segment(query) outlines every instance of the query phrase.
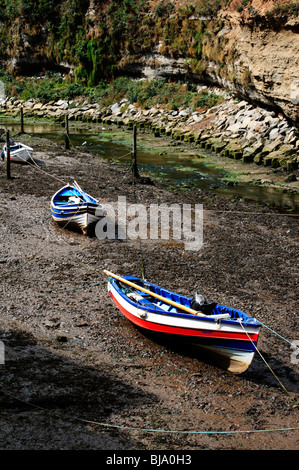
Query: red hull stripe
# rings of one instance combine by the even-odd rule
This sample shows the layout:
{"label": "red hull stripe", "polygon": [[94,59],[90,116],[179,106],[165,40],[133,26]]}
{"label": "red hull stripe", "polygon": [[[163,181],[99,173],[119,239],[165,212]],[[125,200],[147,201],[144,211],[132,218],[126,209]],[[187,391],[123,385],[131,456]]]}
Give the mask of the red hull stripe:
{"label": "red hull stripe", "polygon": [[[172,334],[177,335],[182,335],[194,337],[203,337],[205,338],[210,337],[217,338],[238,340],[247,341],[252,341],[256,343],[258,339],[258,334],[254,333],[243,333],[225,332],[213,330],[203,329],[195,329],[179,327],[164,325],[157,323],[149,322],[137,317],[133,315],[124,308],[122,304],[119,303],[111,291],[110,295],[120,310],[130,321],[138,326],[148,330],[164,333]],[[250,338],[249,340],[248,335]]]}

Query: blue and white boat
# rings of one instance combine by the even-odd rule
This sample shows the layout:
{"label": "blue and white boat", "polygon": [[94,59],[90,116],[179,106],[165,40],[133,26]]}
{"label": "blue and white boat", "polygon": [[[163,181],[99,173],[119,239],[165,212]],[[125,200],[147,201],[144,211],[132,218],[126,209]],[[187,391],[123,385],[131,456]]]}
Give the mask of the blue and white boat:
{"label": "blue and white boat", "polygon": [[209,356],[209,359],[231,372],[238,374],[247,370],[253,359],[256,349],[261,323],[249,315],[237,309],[221,305],[217,303],[209,303],[201,296],[188,297],[168,290],[152,283],[132,276],[121,277],[105,270],[104,272],[108,277],[108,291],[116,305],[126,318],[139,328],[158,337],[170,340],[175,343],[182,342],[189,346],[198,348]]}
{"label": "blue and white boat", "polygon": [[84,235],[87,235],[89,229],[93,227],[100,218],[103,217],[103,208],[99,201],[82,190],[76,181],[75,181],[73,185],[68,184],[55,193],[51,200],[51,213],[53,220],[63,227],[81,229]]}

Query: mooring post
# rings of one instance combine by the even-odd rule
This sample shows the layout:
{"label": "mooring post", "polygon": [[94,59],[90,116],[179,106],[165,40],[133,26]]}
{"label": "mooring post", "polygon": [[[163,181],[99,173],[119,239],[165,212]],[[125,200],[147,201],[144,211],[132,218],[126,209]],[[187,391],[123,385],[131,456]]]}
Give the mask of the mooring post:
{"label": "mooring post", "polygon": [[137,149],[136,151],[137,145],[137,129],[136,125],[134,125],[133,130],[133,140],[132,159],[132,166],[133,178],[136,179],[134,178],[138,179],[139,175],[137,164]]}
{"label": "mooring post", "polygon": [[69,135],[68,117],[68,114],[66,114],[65,119],[65,148],[68,149],[70,148]]}
{"label": "mooring post", "polygon": [[10,145],[9,130],[7,130],[6,133],[6,175],[7,179],[11,179],[10,163]]}
{"label": "mooring post", "polygon": [[21,106],[21,111],[20,109],[21,115],[20,113],[21,119],[21,133],[24,133],[24,123],[23,110],[23,106]]}

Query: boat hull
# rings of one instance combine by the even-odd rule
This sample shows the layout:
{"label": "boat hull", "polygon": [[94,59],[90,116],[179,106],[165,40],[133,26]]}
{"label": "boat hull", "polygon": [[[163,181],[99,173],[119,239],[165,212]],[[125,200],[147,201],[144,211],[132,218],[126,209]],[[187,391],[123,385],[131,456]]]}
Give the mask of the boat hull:
{"label": "boat hull", "polygon": [[92,207],[89,205],[84,205],[80,206],[76,205],[63,209],[54,205],[51,205],[51,214],[54,221],[63,227],[78,229],[82,230],[83,233],[87,233],[88,231],[92,229],[97,222],[102,216],[102,212],[98,213],[97,207]]}
{"label": "boat hull", "polygon": [[187,315],[175,316],[156,313],[144,308],[134,305],[123,296],[115,286],[114,282],[108,281],[108,290],[111,297],[124,316],[136,326],[146,332],[163,339],[180,344],[184,343],[192,348],[196,347],[201,351],[203,356],[207,356],[211,361],[233,373],[239,374],[245,372],[250,365],[253,359],[258,339],[259,326],[254,324],[245,328],[241,326],[239,321],[215,321],[208,317],[199,317],[192,315]]}
{"label": "boat hull", "polygon": [[[33,149],[23,144],[18,143],[10,147],[10,160],[12,163],[23,164],[27,165],[25,164],[33,163],[32,154],[33,153]],[[7,154],[6,147],[5,145],[2,151],[2,158],[3,160],[7,158]]]}
{"label": "boat hull", "polygon": [[[96,199],[93,198],[89,195],[76,187],[67,185],[54,195],[51,201],[51,214],[54,221],[59,225],[65,228],[80,230],[85,234],[87,234],[103,216],[103,209]],[[72,198],[73,199],[78,201],[71,202]],[[67,202],[62,199],[69,199]]]}

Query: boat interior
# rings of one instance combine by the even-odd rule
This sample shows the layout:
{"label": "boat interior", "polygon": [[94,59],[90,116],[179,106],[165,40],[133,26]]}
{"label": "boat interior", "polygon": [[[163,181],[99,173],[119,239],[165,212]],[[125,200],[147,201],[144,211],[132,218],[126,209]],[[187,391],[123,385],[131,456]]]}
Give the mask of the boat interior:
{"label": "boat interior", "polygon": [[[166,313],[190,315],[191,314],[157,298],[134,288],[119,281],[115,281],[123,293],[133,302],[145,309],[153,309],[162,313],[168,312]],[[204,315],[212,317],[218,316],[216,317],[228,318],[232,320],[247,320],[248,316],[242,312],[232,308],[213,303],[208,304],[210,308],[209,313],[207,311],[198,310],[198,315]],[[142,287],[153,292],[153,293],[187,307],[192,308],[191,306],[192,298],[171,292],[163,288],[147,283],[149,284],[142,284]],[[136,280],[131,280],[136,284],[141,286],[140,281]]]}
{"label": "boat interior", "polygon": [[[84,196],[75,188],[65,188],[65,189],[57,194],[53,201],[54,203],[58,205],[73,204],[77,204],[85,202],[90,202],[86,200],[85,195]],[[92,202],[94,202],[89,197],[91,203]]]}

